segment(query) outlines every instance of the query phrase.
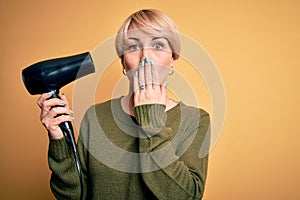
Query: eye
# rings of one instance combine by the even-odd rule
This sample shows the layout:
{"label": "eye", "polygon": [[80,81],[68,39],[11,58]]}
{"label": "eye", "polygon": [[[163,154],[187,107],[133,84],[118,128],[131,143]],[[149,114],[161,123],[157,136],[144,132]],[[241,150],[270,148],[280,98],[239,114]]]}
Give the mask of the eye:
{"label": "eye", "polygon": [[133,45],[130,45],[128,48],[129,51],[137,51],[141,49],[141,46],[137,44]]}
{"label": "eye", "polygon": [[154,49],[159,50],[163,49],[164,48],[164,44],[159,42],[157,44],[156,42],[153,46]]}

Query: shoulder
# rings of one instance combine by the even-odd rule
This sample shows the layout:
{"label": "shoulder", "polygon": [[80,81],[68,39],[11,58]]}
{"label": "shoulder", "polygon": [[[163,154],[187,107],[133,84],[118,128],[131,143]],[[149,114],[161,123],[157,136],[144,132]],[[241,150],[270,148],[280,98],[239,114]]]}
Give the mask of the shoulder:
{"label": "shoulder", "polygon": [[113,106],[119,103],[117,102],[120,102],[120,99],[112,99],[99,103],[97,103],[89,107],[86,112],[88,114],[92,112],[100,113],[104,113],[111,112]]}
{"label": "shoulder", "polygon": [[180,103],[180,111],[183,117],[185,117],[185,119],[189,119],[194,121],[195,120],[199,121],[199,119],[203,122],[208,122],[208,124],[210,120],[210,116],[209,113],[205,110],[201,108],[199,108],[192,106],[187,105],[181,102]]}
{"label": "shoulder", "polygon": [[100,118],[98,117],[103,118],[111,113],[112,102],[116,100],[111,99],[113,100],[108,100],[104,102],[94,104],[87,108],[84,118],[88,120],[89,119]]}
{"label": "shoulder", "polygon": [[95,104],[94,107],[97,113],[98,112],[102,112],[110,109],[111,107],[112,101],[114,100],[109,100],[107,101]]}

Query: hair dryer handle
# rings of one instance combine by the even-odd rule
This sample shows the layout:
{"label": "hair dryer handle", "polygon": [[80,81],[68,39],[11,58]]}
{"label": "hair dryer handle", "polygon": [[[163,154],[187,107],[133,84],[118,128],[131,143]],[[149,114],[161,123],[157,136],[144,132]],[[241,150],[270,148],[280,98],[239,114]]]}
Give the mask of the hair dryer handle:
{"label": "hair dryer handle", "polygon": [[[59,126],[61,129],[63,133],[65,138],[66,138],[67,142],[71,143],[75,142],[74,137],[74,132],[72,124],[70,121],[68,121],[61,123]],[[60,92],[56,91],[52,91],[52,96],[49,98],[59,98],[60,100],[60,96],[57,94]],[[59,106],[54,106],[57,107]]]}

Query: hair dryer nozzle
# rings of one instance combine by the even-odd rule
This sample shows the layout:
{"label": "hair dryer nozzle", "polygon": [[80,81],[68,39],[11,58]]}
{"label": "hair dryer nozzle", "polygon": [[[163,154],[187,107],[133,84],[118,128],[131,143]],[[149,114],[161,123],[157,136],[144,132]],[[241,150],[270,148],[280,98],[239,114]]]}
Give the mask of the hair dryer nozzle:
{"label": "hair dryer nozzle", "polygon": [[75,80],[91,73],[95,73],[95,69],[90,53],[86,52],[81,54],[60,58],[52,59],[36,63],[22,70],[22,78],[25,86],[29,93],[32,95],[45,93],[51,91],[57,91],[62,87]]}

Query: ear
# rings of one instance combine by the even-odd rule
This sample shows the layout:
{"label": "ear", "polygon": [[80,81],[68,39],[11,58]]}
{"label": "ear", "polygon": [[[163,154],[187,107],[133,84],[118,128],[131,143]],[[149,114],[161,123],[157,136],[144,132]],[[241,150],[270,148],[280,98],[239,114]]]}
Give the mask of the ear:
{"label": "ear", "polygon": [[122,66],[124,67],[122,68],[125,68],[124,61],[124,56],[122,56],[121,58],[120,56]]}
{"label": "ear", "polygon": [[172,56],[172,59],[170,65],[172,67],[174,67],[176,63],[176,61]]}

